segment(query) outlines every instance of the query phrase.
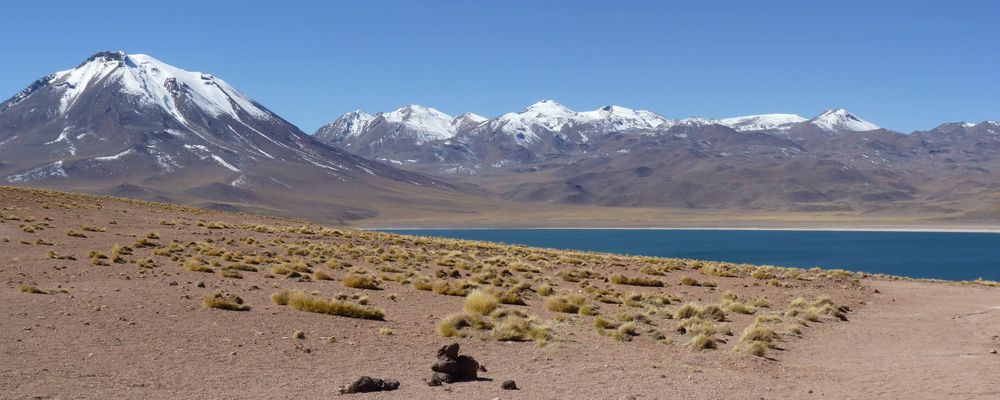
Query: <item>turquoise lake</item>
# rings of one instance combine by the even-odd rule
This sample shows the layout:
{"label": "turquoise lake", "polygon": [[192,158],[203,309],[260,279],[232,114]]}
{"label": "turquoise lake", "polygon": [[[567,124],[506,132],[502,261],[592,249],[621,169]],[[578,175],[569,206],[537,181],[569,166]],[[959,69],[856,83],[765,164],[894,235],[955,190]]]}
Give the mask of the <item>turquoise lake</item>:
{"label": "turquoise lake", "polygon": [[543,247],[666,257],[688,258],[793,267],[824,267],[923,278],[934,278],[952,280],[969,280],[979,278],[1000,281],[1000,233],[828,231],[724,230],[512,229],[421,229],[417,230],[384,230],[396,233],[478,240]]}

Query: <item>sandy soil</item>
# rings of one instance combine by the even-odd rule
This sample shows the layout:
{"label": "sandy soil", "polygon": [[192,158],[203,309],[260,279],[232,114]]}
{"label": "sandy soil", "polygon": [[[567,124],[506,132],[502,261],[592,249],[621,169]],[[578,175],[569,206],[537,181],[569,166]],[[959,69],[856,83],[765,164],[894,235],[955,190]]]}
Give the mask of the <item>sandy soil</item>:
{"label": "sandy soil", "polygon": [[[93,248],[108,252],[114,243],[128,244],[151,231],[159,232],[158,242],[224,242],[235,237],[257,237],[259,246],[226,246],[234,252],[266,249],[267,240],[334,244],[351,242],[366,250],[388,245],[455,252],[464,242],[425,243],[390,235],[347,232],[335,238],[314,234],[253,232],[240,228],[208,229],[195,223],[199,220],[292,227],[299,223],[269,218],[103,200],[97,209],[92,198],[0,191],[3,215],[23,218],[0,223],[2,262],[0,278],[0,399],[42,398],[328,398],[360,375],[397,379],[402,386],[395,392],[348,395],[344,398],[401,399],[430,398],[541,399],[586,398],[798,399],[807,398],[997,398],[1000,385],[993,377],[1000,366],[1000,337],[1000,288],[828,275],[823,272],[800,272],[809,280],[781,279],[790,287],[775,287],[745,276],[722,277],[684,268],[658,277],[668,284],[662,288],[627,287],[594,281],[596,285],[617,290],[670,294],[681,299],[659,311],[676,309],[683,302],[716,303],[724,291],[767,298],[771,305],[747,316],[730,312],[721,324],[735,331],[735,336],[719,335],[719,350],[691,351],[683,345],[690,339],[673,331],[676,321],[656,317],[649,328],[666,334],[675,344],[664,344],[642,334],[625,343],[595,333],[592,317],[546,311],[541,296],[526,294],[527,306],[515,306],[551,325],[552,337],[543,347],[534,343],[440,337],[434,330],[444,316],[462,310],[463,297],[441,295],[385,280],[382,290],[345,289],[338,280],[300,282],[262,272],[244,272],[242,280],[187,270],[173,262],[151,256],[152,249],[136,249],[130,259],[154,257],[158,267],[147,269],[128,263],[93,266],[84,255]],[[797,319],[782,316],[774,349],[762,357],[734,351],[741,330],[757,315],[781,315],[791,299],[821,295],[851,308],[847,322],[829,318],[803,324],[801,335],[784,330]],[[325,294],[358,293],[370,297],[370,304],[385,309],[385,321],[346,318],[298,311],[270,302],[269,295],[283,289],[303,289]],[[479,381],[432,387],[426,385],[438,346],[456,341],[487,368]],[[205,308],[200,298],[217,289],[239,294],[253,309],[241,312]],[[639,258],[618,265],[593,265],[598,272],[638,275]],[[684,276],[717,282],[718,288],[682,286],[676,283]],[[106,232],[85,232],[88,238],[68,237],[64,232],[86,226],[108,227]],[[28,214],[47,224],[32,234],[19,228]],[[602,317],[631,309],[625,305],[601,304]],[[495,251],[516,257],[523,248],[480,249],[484,258]],[[56,260],[46,257],[47,250],[76,255],[80,260]],[[515,379],[520,391],[501,391],[500,382]],[[24,293],[17,289],[27,283],[52,294]],[[534,278],[540,281],[567,267],[555,265]],[[558,290],[574,291],[578,285],[552,279]],[[354,266],[375,269],[360,256]],[[305,332],[304,340],[290,337],[295,329]],[[160,225],[161,220],[177,221],[178,225]],[[427,274],[437,267],[417,266]],[[382,328],[392,329],[392,335],[379,334]]]}

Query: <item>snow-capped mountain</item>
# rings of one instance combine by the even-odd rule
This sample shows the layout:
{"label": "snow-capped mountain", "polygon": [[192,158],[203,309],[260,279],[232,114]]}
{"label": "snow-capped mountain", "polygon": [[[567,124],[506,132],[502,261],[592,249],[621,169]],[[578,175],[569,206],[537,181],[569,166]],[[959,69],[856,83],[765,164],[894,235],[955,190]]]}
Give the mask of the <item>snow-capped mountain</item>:
{"label": "snow-capped mountain", "polygon": [[836,108],[827,110],[818,116],[810,120],[809,123],[818,127],[827,132],[861,132],[881,129],[879,126],[864,120],[851,113],[847,110],[842,108]]}
{"label": "snow-capped mountain", "polygon": [[797,124],[807,121],[807,119],[795,114],[764,114],[760,115],[755,115],[727,118],[719,120],[719,124],[729,127],[737,131],[756,131],[779,130],[786,130]]}
{"label": "snow-capped mountain", "polygon": [[285,192],[305,188],[332,196],[353,183],[361,183],[374,192],[390,192],[403,187],[448,187],[431,179],[374,162],[322,144],[217,77],[174,67],[147,55],[105,51],[91,56],[77,67],[45,76],[0,105],[0,180],[13,183],[117,193],[124,190],[133,196],[271,206],[258,189],[278,189]]}
{"label": "snow-capped mountain", "polygon": [[375,117],[360,110],[356,110],[345,114],[333,122],[324,126],[317,131],[314,135],[317,139],[326,143],[339,142],[349,138],[359,136],[363,130],[366,123]]}
{"label": "snow-capped mountain", "polygon": [[466,112],[454,118],[451,123],[453,131],[457,134],[466,132],[477,127],[488,120],[487,118],[471,112]]}
{"label": "snow-capped mountain", "polygon": [[671,122],[659,115],[647,110],[635,110],[619,106],[612,105],[603,107],[593,111],[581,112],[577,114],[578,118],[577,124],[589,124],[595,129],[605,132],[610,132],[634,130],[638,130],[651,131],[664,124]]}

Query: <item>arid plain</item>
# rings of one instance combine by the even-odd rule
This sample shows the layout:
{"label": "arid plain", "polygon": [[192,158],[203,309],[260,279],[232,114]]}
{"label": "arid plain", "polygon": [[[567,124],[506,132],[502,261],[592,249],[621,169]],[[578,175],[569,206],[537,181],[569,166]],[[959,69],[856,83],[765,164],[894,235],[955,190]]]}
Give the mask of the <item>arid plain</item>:
{"label": "arid plain", "polygon": [[[112,198],[5,187],[0,190],[3,289],[0,293],[0,398],[328,398],[362,375],[400,381],[396,391],[349,395],[360,398],[922,398],[996,398],[1000,387],[988,372],[999,368],[1000,290],[990,282],[943,283],[815,269],[808,270],[515,247],[477,242],[422,238],[319,226],[299,221]],[[438,347],[454,342],[483,366],[478,380],[429,387]],[[505,380],[515,380],[518,390],[501,390]]]}

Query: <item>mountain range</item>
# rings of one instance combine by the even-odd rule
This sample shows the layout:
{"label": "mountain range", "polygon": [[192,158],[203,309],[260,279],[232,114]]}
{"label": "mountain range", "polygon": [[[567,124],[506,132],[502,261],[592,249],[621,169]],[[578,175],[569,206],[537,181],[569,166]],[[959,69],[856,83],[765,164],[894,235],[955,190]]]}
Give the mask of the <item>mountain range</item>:
{"label": "mountain range", "polygon": [[793,114],[767,114],[718,119],[693,117],[673,120],[652,112],[613,105],[579,113],[551,100],[542,100],[521,110],[489,119],[468,112],[456,118],[434,109],[417,105],[372,115],[359,111],[346,114],[315,132],[316,139],[355,154],[409,170],[482,187],[507,199],[528,202],[636,207],[664,207],[777,211],[946,214],[987,208],[999,201],[1000,183],[1000,123],[991,120],[978,123],[947,123],[930,130],[905,134],[884,129],[844,109],[830,109],[810,119]]}
{"label": "mountain range", "polygon": [[310,136],[216,76],[177,68],[147,55],[100,51],[73,68],[42,77],[0,104],[0,180],[7,184],[35,186],[303,218],[341,224],[375,217],[387,222],[417,216],[430,225],[443,216],[455,221],[505,220],[505,215],[543,215],[560,220],[571,214],[584,220],[596,214],[611,215],[631,209],[725,211],[725,215],[793,212],[799,215],[906,216],[985,221],[1000,219],[1000,122],[947,123],[929,130],[905,134],[884,129],[844,109],[832,109],[810,119],[792,114],[770,114],[718,119],[693,117],[672,120],[653,112],[612,105],[578,113],[552,100],[542,100],[519,111],[488,118],[469,112],[454,117],[429,107],[414,105],[375,114],[348,112]]}

